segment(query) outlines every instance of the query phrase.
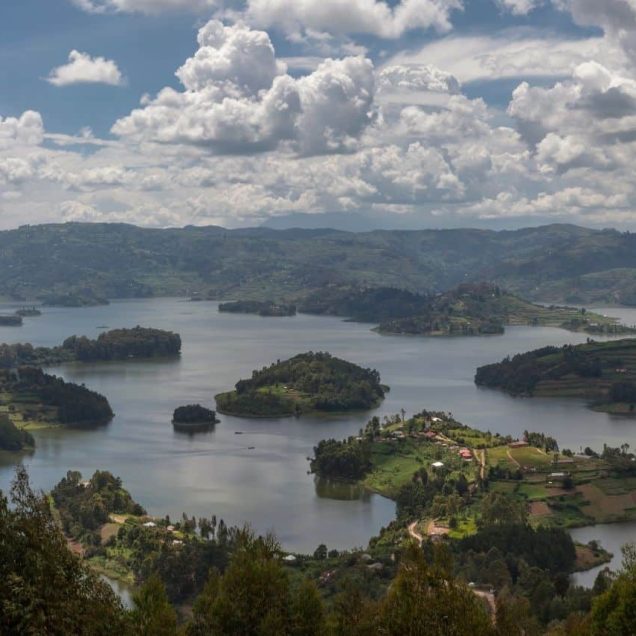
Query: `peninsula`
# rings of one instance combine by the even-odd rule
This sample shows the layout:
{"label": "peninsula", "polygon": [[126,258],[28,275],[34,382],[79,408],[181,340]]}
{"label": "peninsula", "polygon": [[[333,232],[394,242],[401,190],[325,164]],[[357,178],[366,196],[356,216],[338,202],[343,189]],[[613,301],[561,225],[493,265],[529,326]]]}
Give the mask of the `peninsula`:
{"label": "peninsula", "polygon": [[218,310],[221,312],[255,314],[265,317],[283,317],[296,315],[296,306],[292,304],[280,303],[276,303],[270,301],[239,300],[219,304]]}
{"label": "peninsula", "polygon": [[550,346],[509,357],[498,363],[486,365],[477,369],[475,380],[477,385],[500,389],[512,395],[583,398],[589,401],[591,407],[596,410],[620,414],[635,414],[636,396],[636,339],[624,339],[605,342],[593,342],[574,346],[568,345],[561,348]]}
{"label": "peninsula", "polygon": [[300,354],[284,362],[278,361],[270,366],[253,372],[251,379],[238,381],[234,391],[218,394],[216,400],[218,411],[225,414],[250,417],[281,417],[301,414],[314,411],[333,412],[371,409],[377,407],[384,397],[387,387],[381,384],[379,373],[375,370],[365,368],[322,352]]}
{"label": "peninsula", "polygon": [[545,306],[532,303],[489,283],[466,283],[440,294],[418,294],[395,288],[360,288],[328,286],[306,297],[299,307],[300,312],[343,316],[355,321],[380,323],[376,329],[379,333],[430,336],[478,335],[503,334],[506,326],[548,326],[594,334],[626,335],[636,333],[636,328],[621,325],[618,320],[579,308],[560,306]]}

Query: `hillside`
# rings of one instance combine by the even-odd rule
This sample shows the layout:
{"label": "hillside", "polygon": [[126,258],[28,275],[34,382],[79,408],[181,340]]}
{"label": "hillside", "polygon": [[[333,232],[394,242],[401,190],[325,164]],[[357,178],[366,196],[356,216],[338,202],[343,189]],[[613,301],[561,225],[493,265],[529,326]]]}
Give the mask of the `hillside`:
{"label": "hillside", "polygon": [[377,329],[380,333],[434,336],[502,334],[506,325],[550,326],[594,334],[608,334],[621,335],[636,333],[636,329],[620,325],[616,319],[573,307],[536,305],[508,292],[495,285],[487,283],[464,283],[446,292],[439,294],[418,294],[395,288],[364,288],[327,286],[309,295],[300,306],[301,312],[342,316],[356,321],[380,323]]}
{"label": "hillside", "polygon": [[625,339],[608,342],[591,342],[575,346],[567,345],[561,348],[546,347],[505,359],[499,363],[487,365],[477,369],[475,381],[478,385],[501,389],[513,395],[574,397],[589,399],[595,409],[615,413],[633,414],[636,402],[636,339]]}
{"label": "hillside", "polygon": [[74,224],[27,226],[0,233],[0,296],[17,299],[77,298],[88,299],[200,294],[211,298],[281,299],[321,287],[326,283],[397,287],[418,292],[446,290],[465,281],[490,281],[528,298],[552,302],[636,303],[636,235],[611,230],[597,231],[564,224],[502,232],[473,230],[376,231],[364,233],[352,233],[333,230],[274,230],[265,228],[228,230],[218,227],[188,227],[181,229],[147,229],[121,224]]}
{"label": "hillside", "polygon": [[295,415],[313,411],[333,412],[372,409],[382,401],[387,388],[380,383],[380,377],[377,371],[365,368],[321,352],[316,353],[308,352],[253,372],[251,379],[237,382],[235,391],[215,395],[218,412],[239,416],[276,417]]}

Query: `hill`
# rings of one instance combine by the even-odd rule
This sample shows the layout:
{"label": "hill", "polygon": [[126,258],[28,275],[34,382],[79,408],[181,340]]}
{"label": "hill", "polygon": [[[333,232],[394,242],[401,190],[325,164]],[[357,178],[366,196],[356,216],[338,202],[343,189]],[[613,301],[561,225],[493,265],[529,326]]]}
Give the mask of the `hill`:
{"label": "hill", "polygon": [[224,414],[261,417],[276,417],[296,415],[312,411],[330,412],[372,409],[382,401],[387,388],[380,384],[380,377],[377,371],[364,368],[326,353],[308,352],[253,372],[251,379],[238,381],[234,391],[216,395],[217,410]]}
{"label": "hill", "polygon": [[464,283],[446,292],[439,294],[418,294],[395,288],[364,288],[329,286],[308,295],[300,306],[301,312],[344,316],[356,321],[380,323],[377,331],[384,333],[435,336],[498,334],[503,333],[505,325],[516,325],[551,326],[594,334],[610,334],[621,335],[636,333],[636,329],[620,325],[616,319],[572,307],[538,305],[524,300],[490,283]]}
{"label": "hill", "polygon": [[327,229],[278,231],[266,228],[228,230],[218,227],[188,227],[180,229],[147,229],[121,224],[71,224],[24,226],[18,229],[0,232],[0,296],[24,300],[60,298],[100,299],[105,298],[200,294],[208,298],[282,299],[322,287],[325,283],[395,287],[416,292],[443,291],[463,282],[490,281],[528,298],[551,302],[632,304],[636,302],[636,235],[610,230],[598,231],[567,225],[556,225],[501,232],[465,229],[446,230],[347,232]]}
{"label": "hill", "polygon": [[633,413],[636,402],[636,339],[624,339],[608,342],[595,342],[574,346],[568,345],[561,348],[549,346],[505,359],[499,363],[487,365],[477,369],[475,381],[478,385],[501,389],[513,395],[576,397],[589,399],[595,409],[616,413]]}

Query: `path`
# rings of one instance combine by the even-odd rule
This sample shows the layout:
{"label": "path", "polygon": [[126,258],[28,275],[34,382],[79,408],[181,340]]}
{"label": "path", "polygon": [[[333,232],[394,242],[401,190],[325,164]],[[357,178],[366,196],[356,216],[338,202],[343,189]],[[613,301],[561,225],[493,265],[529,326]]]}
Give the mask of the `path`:
{"label": "path", "polygon": [[512,455],[509,448],[507,450],[507,455],[510,460],[519,468],[521,468],[521,465]]}
{"label": "path", "polygon": [[485,480],[486,462],[486,449],[473,449],[473,453],[478,459],[480,463],[480,477],[483,482]]}
{"label": "path", "polygon": [[417,540],[420,545],[424,542],[424,538],[422,535],[418,533],[416,529],[418,522],[416,521],[411,523],[408,527],[408,532],[410,536],[416,540]]}
{"label": "path", "polygon": [[491,612],[491,618],[494,624],[496,621],[496,602],[494,593],[476,589],[472,589],[473,593],[480,598],[484,599],[488,604],[490,608]]}

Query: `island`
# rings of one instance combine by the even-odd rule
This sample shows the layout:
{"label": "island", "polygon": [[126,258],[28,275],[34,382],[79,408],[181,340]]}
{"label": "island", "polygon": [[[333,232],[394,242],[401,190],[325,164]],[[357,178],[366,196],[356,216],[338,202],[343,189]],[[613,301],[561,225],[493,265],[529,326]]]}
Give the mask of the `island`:
{"label": "island", "polygon": [[15,452],[34,448],[35,444],[34,438],[28,431],[18,428],[10,418],[5,413],[0,413],[0,450]]}
{"label": "island", "polygon": [[429,336],[470,336],[500,334],[510,325],[549,326],[593,334],[612,335],[624,335],[636,333],[636,328],[622,325],[617,319],[590,312],[585,309],[552,305],[546,306],[531,303],[491,283],[465,283],[443,293],[419,294],[395,288],[358,288],[347,286],[328,286],[307,296],[299,305],[300,312],[343,316],[355,321],[380,323],[375,329],[378,333]]}
{"label": "island", "polygon": [[22,326],[23,322],[22,316],[15,314],[10,315],[0,315],[0,326]]}
{"label": "island", "polygon": [[294,304],[280,303],[275,303],[271,301],[238,300],[219,304],[218,310],[222,312],[256,314],[265,317],[283,317],[296,315],[296,307]]}
{"label": "island", "polygon": [[181,339],[178,333],[138,326],[130,329],[115,329],[101,333],[97,339],[90,339],[84,336],[70,336],[58,347],[34,347],[29,343],[9,345],[0,343],[0,368],[9,368],[26,365],[37,366],[74,362],[88,362],[163,357],[177,357],[181,349]]}
{"label": "island", "polygon": [[569,397],[586,399],[593,409],[616,414],[635,415],[636,395],[636,339],[623,339],[606,342],[589,341],[582,345],[558,347],[550,346],[509,357],[498,363],[486,365],[477,369],[474,382],[480,386],[500,389],[512,395],[523,396]]}
{"label": "island", "polygon": [[41,316],[42,312],[34,306],[29,307],[23,307],[19,309],[15,312],[17,316],[26,317],[34,317]]}
{"label": "island", "polygon": [[8,416],[19,429],[34,429],[61,426],[76,428],[89,428],[106,424],[113,418],[113,412],[107,398],[83,386],[68,382],[55,376],[44,373],[41,369],[33,367],[20,367],[13,369],[0,369],[0,413]]}
{"label": "island", "polygon": [[204,407],[199,404],[190,404],[192,405],[180,406],[174,410],[172,422],[175,429],[186,432],[195,432],[203,430],[207,430],[215,425],[219,421],[216,417],[215,411]]}
{"label": "island", "polygon": [[218,411],[225,414],[248,417],[272,418],[299,415],[310,412],[339,412],[357,410],[367,410],[377,407],[383,399],[388,388],[381,384],[379,373],[375,370],[367,369],[324,352],[308,352],[253,372],[251,379],[241,380],[236,384],[234,391],[219,394],[215,396]]}

